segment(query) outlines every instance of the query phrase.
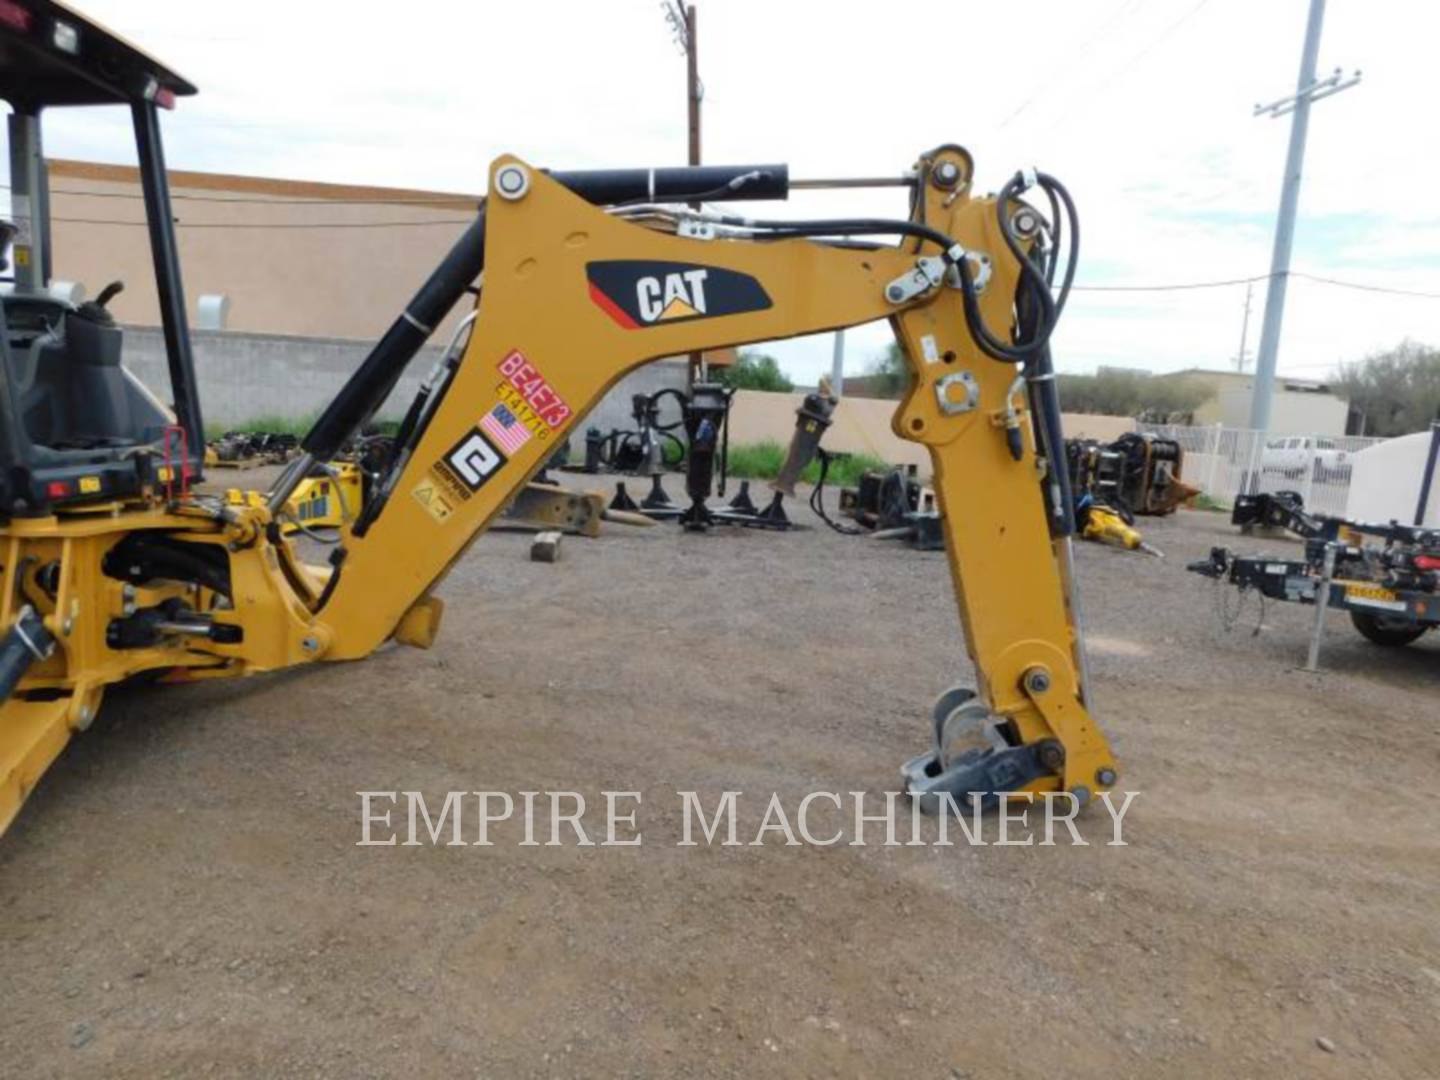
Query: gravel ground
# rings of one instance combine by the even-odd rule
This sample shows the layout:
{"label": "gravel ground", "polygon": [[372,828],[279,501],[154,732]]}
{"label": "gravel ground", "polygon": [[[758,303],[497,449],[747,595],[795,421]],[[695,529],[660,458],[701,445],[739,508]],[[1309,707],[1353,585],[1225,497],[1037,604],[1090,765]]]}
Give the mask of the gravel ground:
{"label": "gravel ground", "polygon": [[[1182,567],[1235,535],[1221,516],[1184,512],[1145,527],[1166,561],[1081,545],[1098,710],[1113,738],[1132,803],[1121,848],[1103,811],[1081,817],[1086,846],[877,846],[789,847],[773,832],[762,846],[682,846],[679,790],[740,791],[741,840],[753,839],[771,791],[792,811],[808,790],[885,792],[901,760],[923,748],[930,698],[968,672],[942,557],[813,530],[785,535],[609,528],[601,540],[567,539],[560,564],[529,563],[525,535],[492,532],[445,582],[446,625],[433,651],[390,648],[370,660],[230,684],[122,689],[54,767],[0,847],[0,1073],[13,1076],[305,1075],[648,1076],[1435,1076],[1440,1055],[1440,856],[1433,784],[1440,745],[1440,637],[1391,653],[1367,644],[1334,615],[1322,674],[1301,672],[1310,610],[1271,604],[1258,637],[1253,607],[1228,635],[1217,628],[1212,587]],[[496,825],[493,846],[359,847],[360,790],[506,790],[577,790],[600,807],[584,824],[604,834],[602,790],[640,791],[641,847],[521,846],[518,826]]]}

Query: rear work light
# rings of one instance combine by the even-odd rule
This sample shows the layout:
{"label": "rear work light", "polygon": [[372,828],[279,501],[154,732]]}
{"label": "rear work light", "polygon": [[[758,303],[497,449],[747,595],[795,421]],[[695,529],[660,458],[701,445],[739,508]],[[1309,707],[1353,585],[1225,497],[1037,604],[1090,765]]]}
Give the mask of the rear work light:
{"label": "rear work light", "polygon": [[31,28],[33,17],[30,11],[13,0],[0,0],[0,24],[22,33],[28,33]]}
{"label": "rear work light", "polygon": [[77,28],[73,25],[64,21],[56,20],[52,35],[52,42],[56,48],[73,55],[79,52],[79,34]]}

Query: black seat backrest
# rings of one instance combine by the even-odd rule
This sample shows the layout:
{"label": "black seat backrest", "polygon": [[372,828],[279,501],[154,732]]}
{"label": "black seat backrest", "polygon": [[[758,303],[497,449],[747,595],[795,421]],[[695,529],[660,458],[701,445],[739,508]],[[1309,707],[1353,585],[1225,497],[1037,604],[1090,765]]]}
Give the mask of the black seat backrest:
{"label": "black seat backrest", "polygon": [[8,505],[11,486],[15,479],[14,472],[25,464],[27,440],[14,389],[13,374],[15,370],[9,342],[9,332],[3,304],[0,304],[0,495]]}
{"label": "black seat backrest", "polygon": [[164,452],[147,453],[146,447],[158,447],[171,418],[163,407],[121,365],[121,330],[114,324],[44,295],[9,295],[0,302],[0,451],[8,461],[0,488],[0,515],[46,513],[56,504],[135,494],[156,479],[155,469]]}

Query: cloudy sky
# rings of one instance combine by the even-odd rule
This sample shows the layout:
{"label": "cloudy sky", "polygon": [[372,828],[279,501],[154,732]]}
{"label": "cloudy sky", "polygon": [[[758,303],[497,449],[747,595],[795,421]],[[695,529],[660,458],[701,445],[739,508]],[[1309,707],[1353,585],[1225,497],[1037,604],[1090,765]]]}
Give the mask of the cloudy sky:
{"label": "cloudy sky", "polygon": [[[938,142],[961,142],[976,156],[980,187],[993,190],[1018,166],[1033,163],[1063,178],[1078,199],[1083,229],[1082,285],[1162,285],[1246,277],[1266,273],[1289,121],[1251,117],[1251,105],[1293,92],[1308,0],[884,0],[699,0],[706,161],[717,163],[788,161],[795,177],[894,174]],[[75,0],[80,9],[157,54],[201,87],[166,120],[172,168],[477,192],[488,161],[505,150],[554,168],[683,164],[685,149],[684,67],[656,0],[485,0],[304,0],[197,3],[192,0]],[[1308,378],[1407,337],[1440,343],[1440,211],[1424,194],[1440,149],[1431,109],[1440,6],[1423,0],[1330,0],[1319,68],[1363,68],[1363,84],[1314,106],[1294,269],[1375,287],[1430,292],[1438,298],[1395,296],[1296,280],[1290,286],[1279,369]],[[1110,364],[1165,370],[1232,365],[1241,338],[1244,286],[1179,292],[1086,292],[1074,296],[1056,342],[1059,366],[1076,372]],[[54,115],[46,127],[51,155],[132,162],[128,132],[112,117]],[[766,214],[904,214],[903,196],[895,192],[808,194]],[[796,379],[808,381],[830,364],[828,338],[779,343],[773,350]],[[850,333],[848,370],[861,370],[889,337],[878,324]],[[1249,348],[1258,343],[1264,284],[1256,285]]]}

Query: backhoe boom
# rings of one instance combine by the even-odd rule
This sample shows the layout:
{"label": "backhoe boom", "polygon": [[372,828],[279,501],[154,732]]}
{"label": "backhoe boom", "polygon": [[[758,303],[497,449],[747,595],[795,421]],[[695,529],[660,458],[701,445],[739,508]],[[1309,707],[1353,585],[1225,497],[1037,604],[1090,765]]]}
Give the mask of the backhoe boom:
{"label": "backhoe boom", "polygon": [[[890,321],[910,370],[910,386],[892,421],[896,435],[928,447],[945,531],[948,569],[979,686],[948,691],[936,705],[934,748],[905,766],[905,784],[926,806],[1004,791],[1068,791],[1083,800],[1117,782],[1111,750],[1088,710],[1068,551],[1070,518],[1046,339],[1062,306],[1038,282],[1055,274],[1042,217],[1018,198],[1022,177],[995,197],[971,197],[972,163],[965,150],[945,146],[919,159],[909,221],[761,222],[655,206],[599,207],[639,194],[657,203],[776,196],[784,190],[783,167],[551,175],[507,155],[491,165],[489,196],[472,226],[306,438],[306,457],[263,499],[225,507],[203,496],[152,495],[106,516],[63,515],[6,525],[2,624],[14,628],[28,606],[56,643],[50,656],[28,663],[0,717],[0,828],[73,729],[87,725],[107,684],[144,670],[169,669],[173,678],[232,676],[322,660],[360,660],[390,638],[427,646],[438,631],[442,607],[433,593],[449,569],[623,374],[655,358]],[[311,463],[324,460],[377,408],[417,349],[472,282],[480,283],[476,310],[410,410],[388,472],[326,568],[306,565],[274,517]],[[829,242],[888,233],[899,243]]]}

